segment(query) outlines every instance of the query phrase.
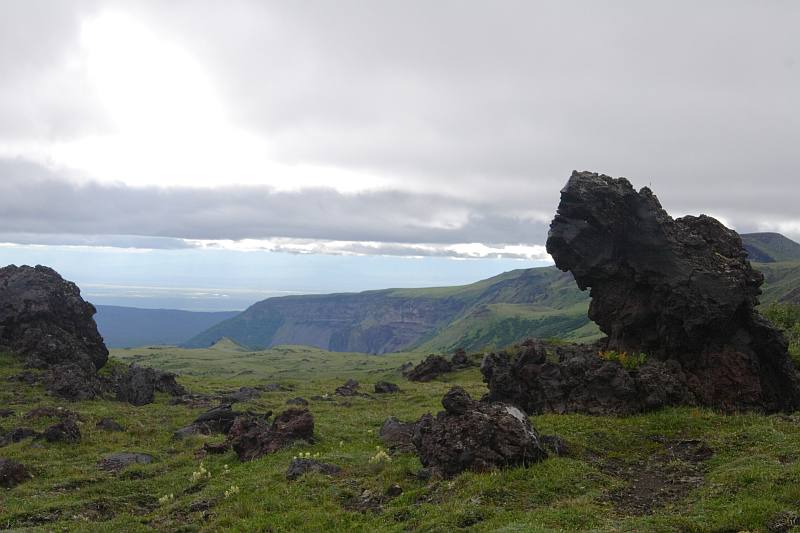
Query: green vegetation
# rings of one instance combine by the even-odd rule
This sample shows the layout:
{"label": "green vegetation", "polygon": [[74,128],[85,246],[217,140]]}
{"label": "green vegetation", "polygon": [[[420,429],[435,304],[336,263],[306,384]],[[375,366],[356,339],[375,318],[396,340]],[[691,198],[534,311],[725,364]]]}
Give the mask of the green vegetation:
{"label": "green vegetation", "polygon": [[[531,421],[544,434],[557,434],[566,439],[572,451],[570,457],[554,457],[530,467],[461,475],[452,480],[424,481],[413,476],[421,465],[411,453],[383,458],[377,431],[390,414],[407,421],[440,409],[440,398],[453,383],[464,386],[475,398],[486,392],[477,369],[467,369],[426,385],[404,381],[396,368],[403,362],[421,358],[415,353],[384,357],[339,353],[290,346],[262,352],[244,352],[225,343],[208,350],[153,349],[113,350],[112,357],[182,371],[181,383],[196,392],[220,392],[277,380],[297,387],[292,392],[270,392],[237,408],[280,412],[289,397],[328,394],[348,376],[360,380],[364,391],[383,378],[399,383],[401,394],[310,403],[316,422],[316,443],[303,443],[250,463],[240,463],[233,453],[196,457],[203,443],[221,441],[221,435],[172,441],[171,432],[193,420],[204,409],[171,404],[166,396],[142,408],[110,401],[89,401],[64,405],[81,415],[82,444],[70,445],[27,440],[1,448],[0,455],[32,466],[35,477],[0,496],[0,528],[40,531],[438,531],[740,531],[762,531],[775,524],[796,524],[800,493],[800,426],[796,416],[722,415],[705,409],[681,408],[624,418],[571,415],[536,416]],[[61,404],[38,389],[6,378],[23,370],[12,357],[0,354],[0,405],[14,409],[16,415],[0,420],[3,429],[26,425],[41,431],[53,419],[29,420],[22,416],[29,408]],[[694,466],[678,456],[659,461],[666,441],[704,440],[715,452],[688,476],[683,474]],[[302,454],[339,465],[344,473],[334,478],[312,473],[290,483],[283,475],[291,459]],[[132,466],[116,475],[100,471],[95,464],[105,454],[120,451],[146,452],[156,458],[152,464]],[[650,510],[636,511],[628,505],[650,482],[675,481],[665,493],[674,495]],[[382,496],[393,483],[402,486],[402,495],[386,499],[378,512],[360,512],[352,507],[366,489]],[[94,427],[100,417],[112,417],[127,428],[125,432],[107,433]],[[652,475],[633,489],[629,481],[641,473]],[[684,478],[697,481],[682,486]]]}
{"label": "green vegetation", "polygon": [[789,343],[789,353],[800,367],[800,305],[785,303],[772,303],[762,309],[762,313],[778,327],[783,330]]}
{"label": "green vegetation", "polygon": [[620,363],[626,370],[635,370],[644,364],[647,361],[648,355],[642,352],[632,352],[608,350],[598,352],[598,356],[602,359],[609,361],[615,361]]}
{"label": "green vegetation", "polygon": [[743,243],[749,255],[750,260],[754,262],[765,263],[792,261],[800,261],[800,244],[778,233],[753,233],[741,235]]}

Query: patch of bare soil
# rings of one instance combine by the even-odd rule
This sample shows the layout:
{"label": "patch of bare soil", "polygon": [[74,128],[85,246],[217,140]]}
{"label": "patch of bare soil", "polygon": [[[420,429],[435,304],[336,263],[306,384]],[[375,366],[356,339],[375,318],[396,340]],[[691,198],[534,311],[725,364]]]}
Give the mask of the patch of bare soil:
{"label": "patch of bare soil", "polygon": [[635,462],[626,462],[611,460],[600,463],[600,467],[606,474],[628,481],[626,486],[610,493],[608,497],[618,512],[627,515],[646,515],[661,507],[684,499],[689,492],[702,485],[704,481],[705,467],[704,462],[713,456],[713,450],[701,440],[684,440],[670,441],[658,437],[653,440],[663,443],[663,449],[656,452],[643,461]]}

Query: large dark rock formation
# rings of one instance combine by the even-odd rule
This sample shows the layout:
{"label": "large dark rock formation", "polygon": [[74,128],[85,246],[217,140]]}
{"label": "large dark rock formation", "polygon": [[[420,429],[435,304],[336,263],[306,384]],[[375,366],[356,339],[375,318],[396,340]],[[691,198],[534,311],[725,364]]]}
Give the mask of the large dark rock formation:
{"label": "large dark rock formation", "polygon": [[42,266],[11,266],[0,268],[0,344],[22,357],[28,366],[43,369],[63,364],[74,364],[87,371],[94,372],[107,362],[108,352],[94,322],[95,307],[81,298],[80,291],[74,283],[65,280],[53,269]]}
{"label": "large dark rock formation", "polygon": [[263,417],[245,416],[238,417],[228,433],[228,441],[240,460],[245,461],[253,460],[286,447],[296,440],[313,441],[314,419],[309,410],[291,408],[279,414],[270,425]]}
{"label": "large dark rock formation", "polygon": [[547,457],[547,452],[543,449],[537,433],[530,424],[526,415],[516,407],[501,403],[486,403],[474,401],[461,387],[454,387],[441,399],[445,410],[434,417],[429,414],[423,416],[416,426],[413,440],[422,465],[448,478],[465,470],[484,471],[499,467],[525,465],[537,462]]}
{"label": "large dark rock formation", "polygon": [[[548,373],[548,380],[562,390],[561,382],[578,380],[567,388],[580,391],[593,384],[619,382],[619,401],[630,402],[633,410],[651,406],[644,395],[658,393],[660,382],[648,388],[641,372],[648,372],[671,383],[672,397],[653,402],[656,406],[662,403],[683,403],[691,397],[698,403],[723,409],[794,410],[800,407],[800,379],[788,355],[784,336],[755,311],[764,277],[750,266],[739,235],[707,215],[671,218],[648,187],[637,192],[625,178],[616,179],[588,172],[574,173],[561,193],[561,201],[549,233],[547,248],[560,270],[571,271],[580,289],[592,288],[589,315],[608,336],[600,349],[646,353],[649,360],[663,362],[663,367],[643,367],[628,373],[628,378],[613,369],[613,362],[573,373],[565,362],[545,368],[541,362],[516,361],[517,389],[527,386],[532,374]],[[545,386],[539,393],[543,410],[550,400]],[[491,386],[493,371],[490,364],[485,364]],[[503,399],[501,391],[492,389],[491,396]]]}

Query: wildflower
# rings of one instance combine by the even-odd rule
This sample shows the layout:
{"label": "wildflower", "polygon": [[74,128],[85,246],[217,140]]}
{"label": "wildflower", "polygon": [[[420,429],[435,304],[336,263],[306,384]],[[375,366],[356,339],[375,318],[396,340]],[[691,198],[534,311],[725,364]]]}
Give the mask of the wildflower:
{"label": "wildflower", "polygon": [[174,500],[174,494],[170,493],[172,494],[165,495],[161,497],[158,501],[160,505],[164,505],[168,503],[173,500]]}
{"label": "wildflower", "polygon": [[369,459],[369,464],[378,464],[386,462],[391,462],[391,457],[379,446],[377,446],[376,449],[377,450],[376,454]]}
{"label": "wildflower", "polygon": [[240,488],[236,485],[231,485],[231,487],[224,492],[224,495],[226,499],[230,497],[239,493],[240,492]]}
{"label": "wildflower", "polygon": [[198,471],[193,472],[190,478],[191,482],[195,484],[203,480],[211,478],[211,473],[205,468],[203,463],[201,461]]}

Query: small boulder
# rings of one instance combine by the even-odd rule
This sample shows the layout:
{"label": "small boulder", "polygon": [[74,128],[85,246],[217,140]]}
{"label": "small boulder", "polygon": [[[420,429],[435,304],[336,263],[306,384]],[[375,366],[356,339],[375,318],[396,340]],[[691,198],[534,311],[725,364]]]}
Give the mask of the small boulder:
{"label": "small boulder", "polygon": [[227,402],[233,403],[238,402],[246,402],[251,400],[261,398],[261,392],[255,388],[249,387],[242,387],[237,391],[225,394],[222,399]]}
{"label": "small boulder", "polygon": [[62,442],[72,444],[78,444],[81,440],[81,432],[74,420],[70,418],[66,418],[58,423],[47,428],[43,435],[46,441],[53,443]]}
{"label": "small boulder", "polygon": [[530,424],[526,415],[516,407],[501,403],[480,403],[475,401],[460,387],[453,387],[444,397],[442,401],[445,411],[438,413],[436,417],[425,415],[418,421],[413,440],[422,465],[439,473],[448,478],[465,470],[484,471],[507,466],[525,466],[542,460],[548,456],[542,445],[537,432]]}
{"label": "small boulder", "polygon": [[358,392],[359,384],[358,382],[352,379],[348,379],[346,383],[336,389],[334,394],[347,397],[354,396],[361,394]]}
{"label": "small boulder", "polygon": [[313,440],[314,420],[310,412],[304,409],[291,408],[278,415],[270,426],[263,418],[250,415],[238,417],[235,421],[228,434],[232,447],[242,461],[252,460],[286,447],[294,441],[302,439],[309,442]]}
{"label": "small boulder", "polygon": [[27,468],[22,464],[15,461],[2,458],[0,458],[0,487],[10,489],[32,477]]}
{"label": "small boulder", "polygon": [[307,473],[314,472],[332,476],[336,475],[341,472],[341,468],[335,465],[318,461],[313,459],[299,458],[294,458],[287,469],[285,476],[287,480],[295,480]]}
{"label": "small boulder", "polygon": [[460,348],[454,352],[451,361],[451,363],[454,369],[463,369],[472,366],[470,361],[465,350]]}
{"label": "small boulder", "polygon": [[27,438],[36,438],[40,436],[39,433],[31,428],[23,427],[18,427],[8,432],[4,435],[0,437],[0,446],[6,445],[19,442]]}
{"label": "small boulder", "polygon": [[80,420],[81,416],[74,411],[62,407],[46,406],[35,408],[25,414],[23,418],[31,420],[42,418],[50,418],[63,419],[70,418],[74,420]]}
{"label": "small boulder", "polygon": [[96,428],[106,431],[116,432],[120,432],[126,430],[123,426],[114,420],[110,418],[101,418],[96,424]]}
{"label": "small boulder", "polygon": [[306,406],[308,405],[308,401],[305,399],[301,397],[297,397],[289,399],[286,402],[287,405],[291,405]]}
{"label": "small boulder", "polygon": [[442,356],[432,354],[404,374],[408,380],[419,382],[428,382],[442,374],[451,372],[453,368],[452,364]]}
{"label": "small boulder", "polygon": [[375,393],[383,394],[396,393],[400,391],[399,387],[395,384],[390,382],[384,381],[379,381],[374,385],[374,389]]}
{"label": "small boulder", "polygon": [[118,472],[131,465],[136,464],[150,464],[154,458],[150,455],[141,453],[121,452],[110,454],[102,458],[98,463],[98,468],[111,472]]}
{"label": "small boulder", "polygon": [[4,409],[0,409],[0,418],[5,418],[10,417],[15,415],[15,413],[12,409],[2,408]]}
{"label": "small boulder", "polygon": [[175,381],[175,374],[132,364],[125,372],[117,372],[114,377],[114,387],[116,391],[116,397],[118,401],[126,402],[136,406],[146,405],[154,401],[156,391],[167,393],[173,396],[182,396],[188,392]]}
{"label": "small boulder", "polygon": [[412,452],[416,449],[412,441],[416,427],[416,423],[404,423],[394,417],[389,417],[384,422],[379,432],[380,437],[389,450],[399,453]]}

